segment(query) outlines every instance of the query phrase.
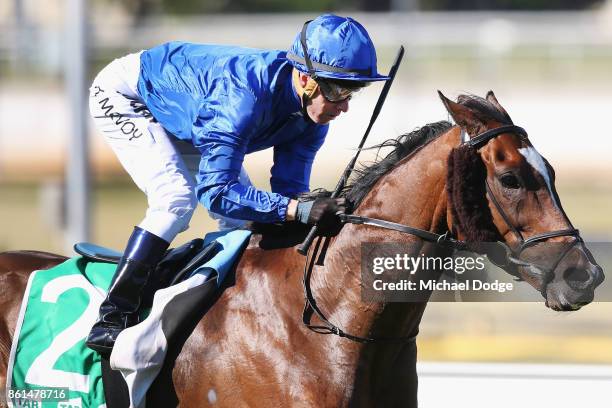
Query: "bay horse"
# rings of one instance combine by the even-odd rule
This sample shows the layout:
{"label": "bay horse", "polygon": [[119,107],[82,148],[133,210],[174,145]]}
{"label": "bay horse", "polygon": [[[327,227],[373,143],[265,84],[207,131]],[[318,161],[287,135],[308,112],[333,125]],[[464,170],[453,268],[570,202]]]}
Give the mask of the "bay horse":
{"label": "bay horse", "polygon": [[[456,126],[442,120],[383,144],[394,148],[386,157],[361,170],[344,194],[354,205],[353,214],[381,219],[455,237],[466,242],[504,242],[511,253],[506,269],[541,292],[548,307],[558,311],[576,310],[593,300],[594,290],[603,280],[603,274],[564,212],[555,189],[553,168],[534,148],[490,91],[485,98],[463,94],[454,102],[439,94]],[[227,288],[200,322],[183,347],[172,374],[181,407],[221,406],[226,407],[417,407],[416,345],[415,341],[361,342],[332,335],[322,335],[307,329],[300,320],[303,304],[301,273],[305,260],[292,248],[264,249],[262,236],[254,234],[237,268],[233,285]],[[355,336],[415,337],[427,302],[364,302],[361,297],[360,256],[362,242],[394,242],[416,244],[427,254],[437,250],[412,235],[370,226],[347,224],[329,243],[324,264],[313,268],[310,286],[319,307],[333,323]],[[6,371],[7,354],[28,275],[32,270],[48,268],[63,261],[65,257],[35,252],[0,253],[0,370]],[[524,248],[536,242],[565,242],[563,252],[552,253],[547,268],[531,260]]]}

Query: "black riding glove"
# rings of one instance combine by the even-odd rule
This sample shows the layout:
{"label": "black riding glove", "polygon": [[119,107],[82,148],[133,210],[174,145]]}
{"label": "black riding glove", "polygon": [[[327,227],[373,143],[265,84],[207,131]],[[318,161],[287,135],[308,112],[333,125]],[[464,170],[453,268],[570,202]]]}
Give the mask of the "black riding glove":
{"label": "black riding glove", "polygon": [[336,198],[322,197],[314,200],[299,202],[297,207],[296,216],[296,220],[302,223],[310,225],[317,225],[320,235],[331,236],[337,235],[342,227],[342,223],[338,215],[346,212],[346,200],[343,198]]}

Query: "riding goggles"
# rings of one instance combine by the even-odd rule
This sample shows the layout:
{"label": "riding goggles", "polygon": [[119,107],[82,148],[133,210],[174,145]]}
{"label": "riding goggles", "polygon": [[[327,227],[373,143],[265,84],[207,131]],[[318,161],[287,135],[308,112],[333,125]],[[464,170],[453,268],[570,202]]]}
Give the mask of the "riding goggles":
{"label": "riding goggles", "polygon": [[319,77],[316,81],[322,94],[326,100],[330,102],[335,103],[341,102],[350,99],[354,93],[361,89],[360,87],[344,87],[333,82],[325,80]]}

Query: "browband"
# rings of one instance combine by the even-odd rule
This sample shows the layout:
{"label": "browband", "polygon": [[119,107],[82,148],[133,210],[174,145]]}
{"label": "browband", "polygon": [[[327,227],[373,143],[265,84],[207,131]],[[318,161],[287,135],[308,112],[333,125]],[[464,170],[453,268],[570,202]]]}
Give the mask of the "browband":
{"label": "browband", "polygon": [[506,125],[493,129],[489,130],[478,135],[463,143],[478,149],[483,146],[491,139],[501,134],[506,133],[513,133],[525,138],[528,136],[527,132],[521,127],[514,125]]}

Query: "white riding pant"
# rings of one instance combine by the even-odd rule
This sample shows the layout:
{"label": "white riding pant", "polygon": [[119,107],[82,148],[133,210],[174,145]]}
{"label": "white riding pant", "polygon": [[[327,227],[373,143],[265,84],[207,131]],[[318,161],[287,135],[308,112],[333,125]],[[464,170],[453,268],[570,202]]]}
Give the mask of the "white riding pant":
{"label": "white riding pant", "polygon": [[[90,89],[90,112],[97,127],[102,133],[124,168],[136,184],[147,195],[148,207],[144,218],[138,226],[170,242],[177,234],[187,229],[198,202],[195,193],[195,177],[201,156],[198,150],[190,144],[179,140],[169,135],[163,127],[154,119],[138,94],[137,90],[140,68],[140,52],[114,60],[97,75]],[[246,221],[232,219],[210,212],[211,217],[218,220],[220,230],[243,227]],[[243,167],[239,179],[240,183],[247,186],[252,185]]]}

